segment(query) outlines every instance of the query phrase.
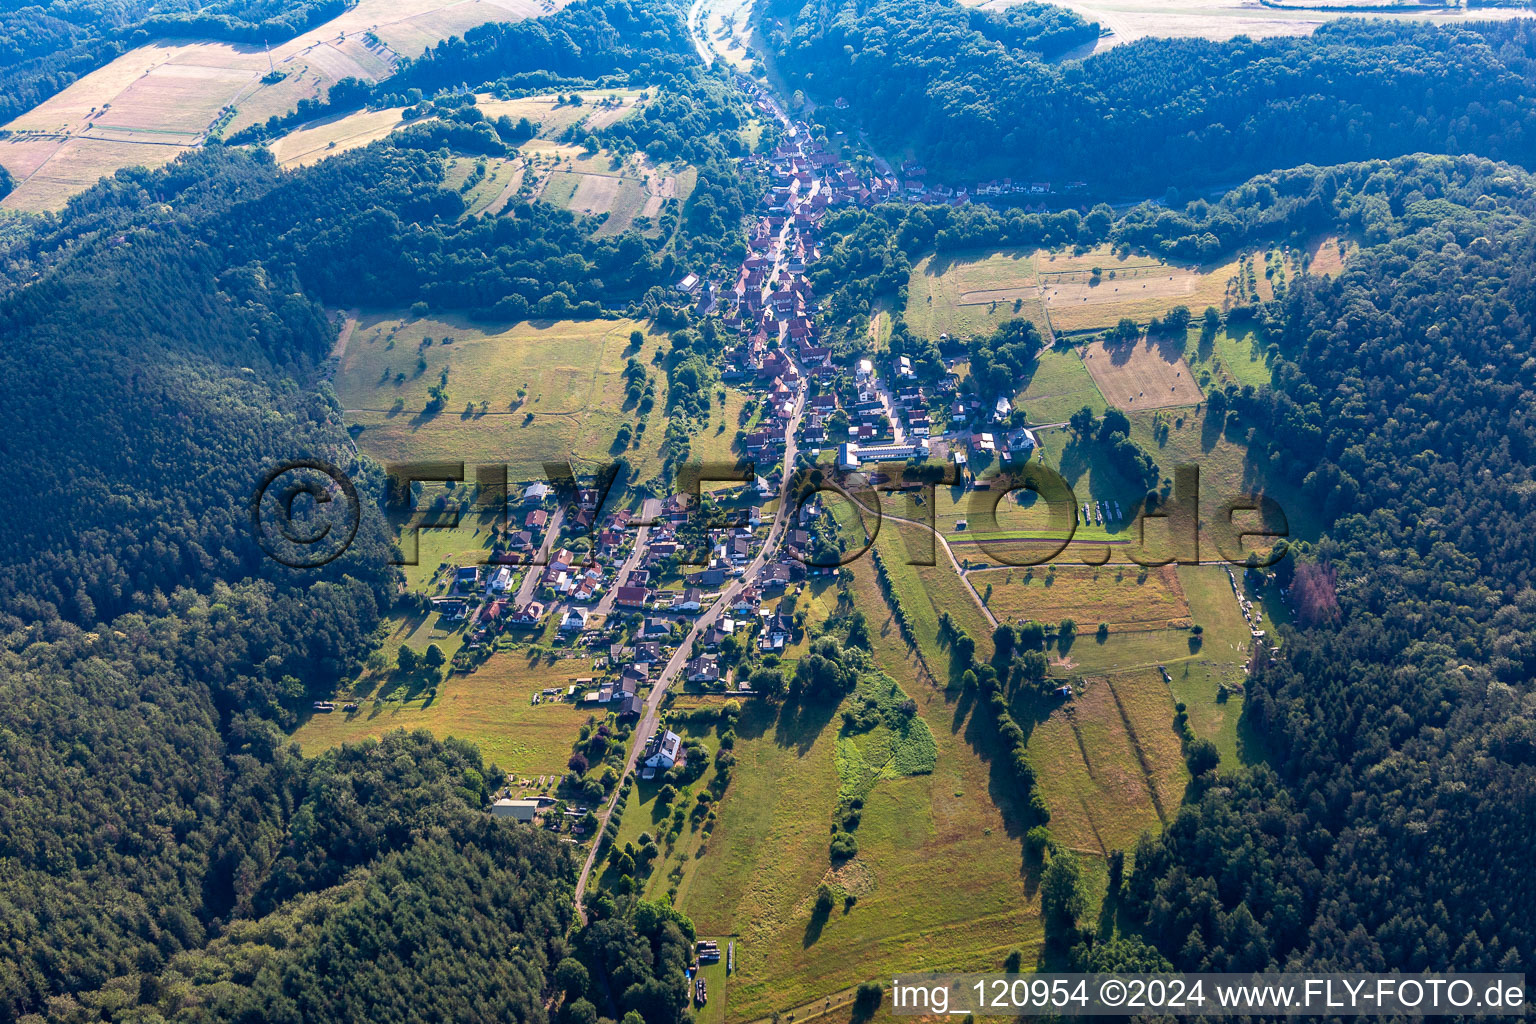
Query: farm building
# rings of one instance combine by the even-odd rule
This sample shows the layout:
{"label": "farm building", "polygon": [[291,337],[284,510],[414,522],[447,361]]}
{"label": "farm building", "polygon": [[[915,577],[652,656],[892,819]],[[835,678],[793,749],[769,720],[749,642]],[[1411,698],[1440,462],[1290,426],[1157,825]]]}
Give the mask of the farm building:
{"label": "farm building", "polygon": [[538,807],[538,801],[531,799],[521,799],[501,798],[492,805],[492,815],[498,817],[508,817],[520,822],[530,823],[534,820]]}

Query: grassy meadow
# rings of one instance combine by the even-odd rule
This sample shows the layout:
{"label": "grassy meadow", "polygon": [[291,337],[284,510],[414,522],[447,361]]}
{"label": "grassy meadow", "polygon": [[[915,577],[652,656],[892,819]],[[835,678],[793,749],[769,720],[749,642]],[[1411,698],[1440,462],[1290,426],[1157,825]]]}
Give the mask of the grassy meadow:
{"label": "grassy meadow", "polygon": [[[570,459],[576,464],[604,461],[614,452],[615,437],[622,424],[647,424],[625,451],[641,479],[658,471],[666,377],[651,361],[663,339],[649,332],[638,349],[631,346],[630,333],[647,327],[628,320],[526,322],[498,331],[453,318],[412,318],[386,314],[363,317],[352,332],[337,372],[336,389],[361,449],[384,463],[434,459],[507,464],[512,480],[543,479],[542,463]],[[654,376],[658,389],[656,407],[645,417],[626,403],[623,370],[630,356],[640,360]],[[429,391],[447,370],[449,400],[439,412],[428,411]]]}
{"label": "grassy meadow", "polygon": [[564,773],[572,742],[593,712],[576,705],[559,702],[531,703],[532,695],[547,686],[568,686],[574,679],[593,676],[593,664],[589,659],[535,660],[518,651],[498,654],[469,676],[454,675],[438,685],[435,697],[420,693],[405,701],[364,700],[358,711],[314,714],[292,736],[306,754],[398,729],[427,729],[439,738],[456,737],[476,743],[487,762],[522,777]]}

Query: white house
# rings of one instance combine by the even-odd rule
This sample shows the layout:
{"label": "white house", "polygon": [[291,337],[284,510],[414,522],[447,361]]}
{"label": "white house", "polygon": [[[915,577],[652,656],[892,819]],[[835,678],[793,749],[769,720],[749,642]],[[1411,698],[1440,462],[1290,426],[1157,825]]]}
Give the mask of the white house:
{"label": "white house", "polygon": [[686,757],[682,747],[681,737],[668,729],[656,735],[648,746],[644,765],[650,776],[657,771],[664,771],[686,762]]}
{"label": "white house", "polygon": [[494,803],[491,810],[494,817],[509,817],[520,822],[530,823],[534,820],[539,801],[530,799],[521,799],[501,798]]}

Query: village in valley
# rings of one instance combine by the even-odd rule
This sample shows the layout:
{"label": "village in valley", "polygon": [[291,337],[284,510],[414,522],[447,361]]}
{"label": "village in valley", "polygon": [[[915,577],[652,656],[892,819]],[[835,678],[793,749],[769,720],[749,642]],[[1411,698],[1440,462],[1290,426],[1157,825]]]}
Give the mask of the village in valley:
{"label": "village in valley", "polygon": [[[856,953],[872,934],[887,935],[889,966],[921,962],[919,933],[890,907],[907,873],[952,868],[930,916],[949,928],[974,910],[998,929],[947,941],[951,962],[989,963],[1005,945],[1039,944],[1039,916],[1019,898],[1017,821],[1051,822],[1049,842],[1085,855],[1094,873],[1142,830],[1159,828],[1188,775],[1168,724],[1181,716],[1233,758],[1254,755],[1238,724],[1249,663],[1278,653],[1261,617],[1286,614],[1284,590],[1260,569],[1231,571],[1215,557],[1173,566],[1141,524],[1150,486],[1107,463],[1091,434],[1104,418],[1144,448],[1197,437],[1210,450],[1200,387],[1240,382],[1245,350],[1218,333],[1214,352],[1158,344],[1148,333],[1114,344],[1096,332],[1193,301],[1230,302],[1245,264],[1192,270],[1123,252],[982,252],[916,264],[902,314],[947,351],[938,370],[888,345],[892,301],[871,316],[867,350],[851,354],[824,336],[825,307],[812,282],[829,215],[889,203],[962,205],[998,199],[1035,211],[1059,192],[1049,183],[929,184],[923,167],[856,155],[858,144],[790,112],[763,80],[737,72],[733,81],[775,140],[740,161],[766,184],[738,266],[684,273],[670,293],[722,339],[709,384],[709,426],[696,429],[689,458],[704,479],[660,470],[649,406],[665,406],[665,333],[643,321],[556,321],[499,333],[445,316],[363,315],[344,327],[339,387],[361,449],[382,460],[498,451],[504,422],[555,452],[617,427],[623,472],[586,457],[564,478],[532,477],[546,451],[518,451],[502,482],[423,481],[401,530],[406,606],[372,665],[315,707],[293,735],[308,753],[401,728],[472,738],[499,771],[491,814],[559,835],[581,858],[575,901],[639,895],[676,904],[700,927],[689,984],[701,1020],[765,1020],[790,1006],[799,1017],[847,1007],[868,972]],[[954,723],[974,681],[970,649],[1010,630],[1040,650],[1037,687],[1016,696],[1015,714],[1036,720],[1027,758],[1039,782],[1000,811],[990,760]],[[473,391],[463,418],[377,412],[375,393],[402,388],[387,353],[416,343],[419,378],[518,390],[503,421]],[[1029,319],[1046,343],[1028,374],[997,395],[966,386],[964,340],[1013,318]],[[1062,525],[1025,494],[991,489],[999,474],[1032,466],[1067,475],[1078,492]],[[893,791],[962,823],[906,849],[909,810],[880,804]],[[831,699],[814,691],[828,658],[858,666]],[[878,497],[851,498],[823,486],[851,480]],[[1243,452],[1223,439],[1214,450],[1238,467]],[[793,849],[770,865],[759,858],[777,841]],[[1070,564],[1036,565],[1047,544]],[[793,812],[781,803],[792,790],[806,798]]]}

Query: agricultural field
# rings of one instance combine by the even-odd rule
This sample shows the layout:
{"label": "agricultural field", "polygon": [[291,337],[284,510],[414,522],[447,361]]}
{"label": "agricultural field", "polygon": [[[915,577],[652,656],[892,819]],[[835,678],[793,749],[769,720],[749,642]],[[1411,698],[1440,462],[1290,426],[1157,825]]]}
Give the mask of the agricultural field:
{"label": "agricultural field", "polygon": [[[946,333],[958,337],[988,333],[1003,321],[1020,316],[1033,321],[1049,343],[1059,336],[1104,330],[1129,317],[1143,324],[1181,304],[1197,315],[1209,305],[1223,310],[1236,304],[1271,299],[1277,286],[1301,271],[1303,251],[1272,244],[1202,266],[1171,264],[1147,254],[1116,251],[1105,245],[1086,250],[980,250],[970,253],[925,256],[912,267],[905,318],[916,333],[935,339]],[[1337,241],[1331,252],[1321,252],[1322,267],[1331,267],[1336,258]]]}
{"label": "agricultural field", "polygon": [[[1283,7],[1251,4],[1238,0],[1062,0],[1061,5],[1108,30],[1094,49],[1100,50],[1144,37],[1188,37],[1224,40],[1240,35],[1254,37],[1306,35],[1331,19],[1362,16],[1360,8],[1386,5],[1384,0],[1366,0],[1345,5],[1315,0],[1289,0]],[[1375,12],[1372,17],[1418,20],[1438,24],[1454,24],[1474,19],[1518,16],[1518,9],[1426,5],[1424,13],[1396,10]],[[1008,6],[1009,0],[964,0],[966,5],[998,9]]]}
{"label": "agricultural field", "polygon": [[[507,464],[512,480],[543,479],[542,463],[569,458],[578,464],[607,456],[622,425],[648,426],[626,450],[638,478],[647,478],[658,471],[666,377],[650,364],[661,338],[638,323],[624,320],[528,322],[498,332],[452,318],[413,318],[382,314],[365,317],[355,326],[340,360],[335,386],[361,449],[384,462],[432,459]],[[649,368],[658,388],[654,410],[644,417],[626,403],[624,367],[631,356]],[[429,388],[437,386],[446,370],[448,399],[441,411],[429,411]],[[639,348],[631,348],[630,334],[639,329],[647,336]]]}
{"label": "agricultural field", "polygon": [[1002,250],[960,255],[931,255],[920,260],[912,267],[905,317],[911,329],[917,334],[937,340],[944,334],[962,338],[978,334],[988,334],[998,325],[1017,316],[1034,321],[1044,337],[1050,338],[1035,272],[1036,257],[1026,250]]}
{"label": "agricultural field", "polygon": [[1198,313],[1208,306],[1225,307],[1230,284],[1238,272],[1237,261],[1206,267],[1176,266],[1150,256],[1113,252],[1106,245],[1082,253],[1042,252],[1035,256],[1041,294],[1054,331],[1066,333],[1100,330],[1115,326],[1124,317],[1145,324],[1151,317],[1163,315],[1174,306],[1183,305]]}
{"label": "agricultural field", "polygon": [[1199,404],[1205,397],[1184,359],[1184,339],[1181,335],[1170,338],[1146,336],[1130,341],[1099,340],[1088,343],[1082,351],[1082,362],[1108,405],[1124,410],[1173,407]]}
{"label": "agricultural field", "polygon": [[1102,414],[1106,405],[1105,400],[1078,351],[1070,348],[1053,347],[1042,350],[1028,374],[1026,383],[1015,397],[1015,405],[1022,405],[1032,423],[1048,423],[1063,422],[1073,413],[1087,405],[1097,415]]}
{"label": "agricultural field", "polygon": [[88,137],[62,137],[47,135],[25,134],[0,140],[0,164],[11,171],[17,183],[13,191],[0,200],[0,209],[36,212],[62,209],[70,198],[124,167],[133,166],[155,168],[169,162],[187,150],[185,146],[167,142],[130,142]]}
{"label": "agricultural field", "polygon": [[[365,110],[320,119],[301,126],[267,145],[282,166],[304,166],[329,156],[366,145],[410,123],[403,118],[403,106],[376,110]],[[505,114],[515,120],[525,117],[539,125],[541,137],[551,138],[581,120],[595,127],[609,124],[638,110],[645,103],[640,90],[592,90],[579,93],[583,100],[581,104],[561,103],[556,95],[526,97],[514,100],[499,100],[487,94],[477,95],[477,106],[493,120]]]}
{"label": "agricultural field", "polygon": [[1174,567],[1168,566],[1145,570],[1125,565],[1092,567],[1053,564],[1034,568],[998,568],[969,573],[970,582],[984,593],[991,588],[987,606],[1000,620],[1016,622],[1028,619],[1052,625],[1068,618],[1075,620],[1080,636],[1077,643],[1088,643],[1098,623],[1106,622],[1111,633],[1168,629],[1171,623],[1188,625],[1190,610]]}
{"label": "agricultural field", "polygon": [[532,696],[544,687],[567,686],[576,679],[593,675],[592,661],[583,659],[541,660],[516,651],[497,654],[470,676],[454,675],[436,687],[436,694],[418,693],[403,701],[363,700],[359,711],[312,715],[292,736],[306,755],[367,737],[377,737],[390,730],[426,728],[439,738],[456,737],[475,742],[488,762],[519,776],[562,773],[581,725],[586,723],[592,712],[577,705],[560,702],[532,703]]}
{"label": "agricultural field", "polygon": [[[1060,703],[1029,733],[1028,756],[1042,794],[1051,812],[1050,830],[1061,844],[1088,855],[1105,855],[1112,849],[1130,850],[1142,831],[1157,831],[1176,812],[1189,778],[1174,725],[1174,701],[1159,673],[1154,669],[1083,679],[1079,693],[1069,702]],[[1016,719],[1028,722],[1027,711],[1018,711]]]}
{"label": "agricultural field", "polygon": [[[400,567],[405,575],[407,590],[432,596],[442,596],[450,583],[449,574],[440,572],[444,567],[487,564],[491,555],[496,528],[501,524],[502,515],[496,511],[462,511],[459,524],[452,528],[425,528],[401,531],[399,543],[402,555],[408,562]],[[419,505],[431,499],[424,499]]]}
{"label": "agricultural field", "polygon": [[660,230],[656,222],[667,202],[685,200],[696,183],[697,171],[687,166],[662,167],[652,164],[644,154],[635,154],[626,161],[603,151],[592,155],[577,147],[537,139],[520,148],[537,182],[537,195],[542,201],[586,215],[606,218],[595,234],[602,236],[616,235],[633,226],[652,236]]}
{"label": "agricultural field", "polygon": [[[0,144],[0,163],[10,169],[19,186],[3,203],[7,209],[38,210],[59,208],[67,198],[124,166],[164,164],[187,148],[201,144],[215,127],[232,132],[292,110],[301,98],[322,98],[333,84],[346,76],[376,82],[392,74],[401,57],[413,57],[439,40],[485,22],[536,17],[562,7],[564,0],[362,0],[331,21],[267,50],[260,46],[209,41],[161,40],[134,49],[84,77],[3,127],[21,136],[20,144]],[[273,84],[262,81],[273,67],[284,76]],[[33,144],[42,138],[54,143],[51,152]]]}

